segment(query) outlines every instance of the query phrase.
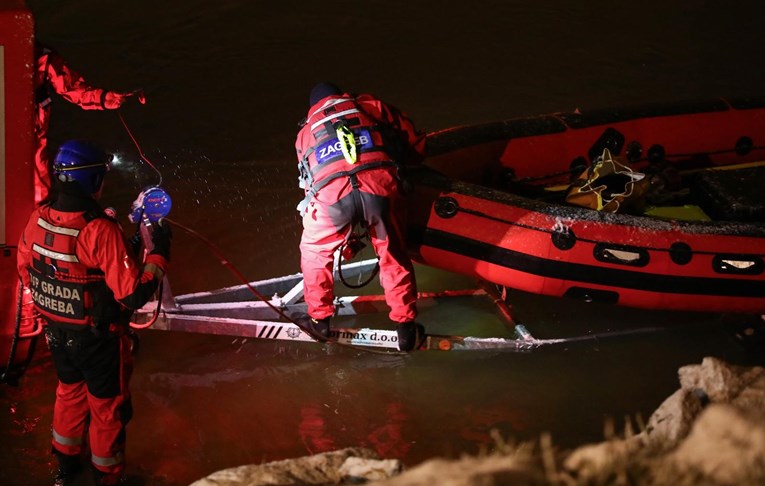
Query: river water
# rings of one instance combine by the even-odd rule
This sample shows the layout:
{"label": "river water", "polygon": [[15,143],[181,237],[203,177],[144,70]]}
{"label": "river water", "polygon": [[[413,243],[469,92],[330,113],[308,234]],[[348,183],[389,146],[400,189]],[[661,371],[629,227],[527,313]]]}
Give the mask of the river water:
{"label": "river water", "polygon": [[[294,207],[298,200],[293,144],[298,120],[304,116],[311,85],[329,79],[352,91],[374,93],[405,111],[425,130],[554,112],[733,95],[763,94],[765,67],[756,61],[765,41],[761,25],[765,4],[749,0],[725,7],[708,1],[473,1],[268,2],[240,0],[202,1],[29,0],[40,40],[55,47],[95,85],[120,89],[144,88],[149,103],[125,106],[120,113],[146,157],[157,166],[174,201],[172,218],[204,234],[250,281],[298,272],[300,223]],[[677,368],[713,355],[741,365],[763,363],[720,325],[722,316],[630,310],[510,293],[514,314],[537,338],[573,336],[648,327],[662,330],[551,346],[531,352],[424,352],[391,357],[338,347],[143,330],[133,383],[135,416],[128,428],[128,470],[136,483],[182,485],[222,468],[283,459],[350,446],[364,446],[413,466],[433,456],[457,457],[492,449],[492,429],[505,439],[533,440],[546,430],[560,449],[603,438],[604,423],[611,418],[621,428],[628,417],[645,419],[677,386]],[[0,464],[4,484],[46,484],[55,373],[42,348],[20,386],[0,388]],[[109,176],[106,200],[124,218],[136,193],[159,177],[139,160],[138,152],[116,113],[84,112],[56,99],[51,132],[53,145],[69,138],[89,138],[119,154],[123,164]],[[494,305],[486,297],[462,297],[421,308],[421,320],[431,332],[492,337],[511,337]],[[176,295],[240,284],[199,240],[176,230],[170,281]],[[475,281],[417,266],[420,291],[473,288]]]}

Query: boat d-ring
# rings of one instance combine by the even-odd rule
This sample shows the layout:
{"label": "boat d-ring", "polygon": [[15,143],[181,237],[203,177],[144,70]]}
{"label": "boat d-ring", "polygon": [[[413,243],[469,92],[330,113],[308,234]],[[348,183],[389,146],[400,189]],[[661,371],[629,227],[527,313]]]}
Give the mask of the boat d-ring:
{"label": "boat d-ring", "polygon": [[678,241],[671,244],[669,250],[669,254],[670,258],[675,264],[680,265],[685,265],[691,262],[693,256],[693,252],[691,247],[686,243]]}
{"label": "boat d-ring", "polygon": [[456,215],[459,210],[459,205],[456,199],[449,197],[440,197],[435,201],[434,205],[434,209],[437,215],[443,218],[450,218]]}
{"label": "boat d-ring", "polygon": [[569,250],[575,245],[577,238],[573,231],[570,227],[559,221],[554,226],[551,233],[552,242],[557,249],[564,251]]}

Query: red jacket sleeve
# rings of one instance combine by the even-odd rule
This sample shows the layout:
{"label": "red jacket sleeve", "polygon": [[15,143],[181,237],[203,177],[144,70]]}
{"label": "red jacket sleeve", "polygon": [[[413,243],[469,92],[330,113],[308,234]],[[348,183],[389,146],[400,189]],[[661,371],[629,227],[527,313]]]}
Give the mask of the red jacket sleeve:
{"label": "red jacket sleeve", "polygon": [[151,255],[143,265],[135,260],[128,248],[124,235],[116,222],[104,218],[100,218],[93,221],[82,230],[78,239],[77,254],[83,264],[96,267],[104,272],[106,284],[112,291],[116,299],[128,308],[135,309],[142,307],[152,296],[167,269],[167,261],[159,255]]}
{"label": "red jacket sleeve", "polygon": [[425,157],[425,146],[426,134],[422,131],[418,130],[413,122],[407,115],[396,108],[368,94],[363,94],[356,97],[357,101],[363,105],[365,110],[373,116],[378,118],[381,122],[389,124],[395,128],[400,139],[404,144],[407,149],[405,159],[399,162],[406,164],[420,163]]}
{"label": "red jacket sleeve", "polygon": [[93,87],[88,84],[81,74],[70,67],[60,55],[54,51],[43,55],[39,62],[44,63],[45,67],[45,71],[44,75],[52,89],[68,101],[79,106],[83,109],[88,110],[105,110],[104,99],[108,90]]}

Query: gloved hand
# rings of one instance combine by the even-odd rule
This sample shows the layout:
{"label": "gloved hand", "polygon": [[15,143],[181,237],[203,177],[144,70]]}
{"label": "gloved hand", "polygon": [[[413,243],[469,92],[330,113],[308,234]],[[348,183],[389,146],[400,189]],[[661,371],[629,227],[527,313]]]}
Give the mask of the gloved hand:
{"label": "gloved hand", "polygon": [[129,247],[132,251],[133,256],[138,257],[142,249],[142,238],[140,228],[138,228],[133,235],[129,238],[128,243],[129,241]]}
{"label": "gloved hand", "polygon": [[152,254],[157,254],[164,257],[168,262],[170,259],[170,243],[172,236],[171,228],[169,223],[160,220],[152,225],[152,233],[151,237],[154,248],[149,252]]}
{"label": "gloved hand", "polygon": [[137,100],[142,104],[146,103],[145,95],[142,90],[135,90],[131,92],[124,92],[108,91],[103,94],[103,102],[104,108],[111,110],[120,108],[130,97],[137,96]]}

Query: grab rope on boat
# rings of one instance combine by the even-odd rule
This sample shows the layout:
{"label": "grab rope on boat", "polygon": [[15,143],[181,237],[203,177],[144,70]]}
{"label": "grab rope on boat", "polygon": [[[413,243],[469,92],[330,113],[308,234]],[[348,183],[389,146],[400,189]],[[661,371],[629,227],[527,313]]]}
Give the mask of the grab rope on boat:
{"label": "grab rope on boat", "polygon": [[[581,164],[574,164],[567,170],[558,171],[538,176],[532,176],[515,179],[514,171],[508,174],[511,178],[510,183],[522,184],[542,181],[559,177],[566,175],[570,177],[577,177],[581,171],[587,169],[590,165],[583,158]],[[740,153],[741,148],[736,147],[732,149],[711,150],[701,153],[681,153],[663,154],[661,159],[667,159],[688,158],[735,153]],[[724,170],[760,166],[763,162],[752,162],[749,163],[718,167],[716,166],[706,166],[686,169],[681,172],[687,174],[705,170]],[[638,158],[634,160],[628,160],[632,164],[637,164],[646,162],[653,163],[658,162],[654,158],[650,156]],[[765,150],[765,146],[749,146],[746,151]]]}

